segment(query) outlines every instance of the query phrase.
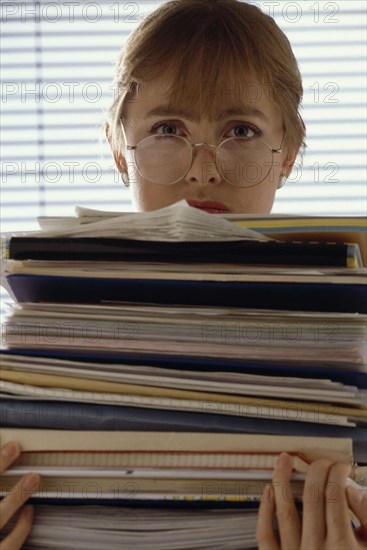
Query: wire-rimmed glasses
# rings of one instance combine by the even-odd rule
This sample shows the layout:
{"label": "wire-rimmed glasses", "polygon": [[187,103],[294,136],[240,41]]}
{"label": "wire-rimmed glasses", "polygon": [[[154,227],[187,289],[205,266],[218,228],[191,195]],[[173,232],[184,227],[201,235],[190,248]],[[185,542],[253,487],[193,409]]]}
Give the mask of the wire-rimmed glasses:
{"label": "wire-rimmed glasses", "polygon": [[[161,185],[173,185],[185,177],[192,166],[194,148],[202,146],[210,147],[215,152],[215,164],[218,172],[222,178],[230,184],[239,187],[251,187],[259,184],[267,178],[274,164],[274,154],[282,154],[282,145],[284,141],[285,133],[278,149],[274,149],[267,143],[259,137],[231,137],[225,139],[217,146],[206,143],[191,144],[185,137],[168,134],[154,134],[144,138],[135,145],[126,145],[127,150],[133,151],[134,161],[141,176],[153,183]],[[206,172],[207,178],[213,171],[213,163],[203,163],[203,168]]]}

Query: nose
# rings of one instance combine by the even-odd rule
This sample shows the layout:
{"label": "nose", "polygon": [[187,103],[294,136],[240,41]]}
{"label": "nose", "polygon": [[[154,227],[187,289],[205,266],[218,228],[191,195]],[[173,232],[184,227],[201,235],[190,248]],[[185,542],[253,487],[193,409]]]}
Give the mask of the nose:
{"label": "nose", "polygon": [[218,171],[215,160],[215,147],[207,143],[198,143],[193,146],[193,158],[191,167],[185,177],[186,181],[198,185],[217,184],[221,183],[222,179]]}

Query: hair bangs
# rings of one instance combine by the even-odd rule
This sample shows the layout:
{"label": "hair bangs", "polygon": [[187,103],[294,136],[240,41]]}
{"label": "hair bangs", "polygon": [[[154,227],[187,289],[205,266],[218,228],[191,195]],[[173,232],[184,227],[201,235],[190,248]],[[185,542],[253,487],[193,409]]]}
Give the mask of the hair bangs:
{"label": "hair bangs", "polygon": [[253,72],[249,58],[244,56],[240,58],[231,49],[230,45],[213,45],[202,41],[199,45],[195,55],[189,63],[184,52],[181,58],[175,58],[175,62],[169,74],[172,83],[169,92],[169,99],[170,103],[184,110],[194,105],[202,116],[206,116],[210,119],[214,119],[225,103],[239,104],[244,98],[246,89],[250,82],[250,76]]}
{"label": "hair bangs", "polygon": [[244,33],[238,32],[234,35],[224,21],[215,20],[211,22],[207,22],[201,32],[189,33],[183,33],[180,37],[168,32],[161,36],[164,47],[149,48],[148,44],[144,44],[144,49],[151,52],[148,58],[136,65],[132,80],[136,82],[147,83],[151,80],[164,76],[172,83],[168,92],[170,105],[175,106],[183,110],[192,110],[193,104],[201,115],[213,118],[225,101],[237,104],[245,99],[247,86],[254,83],[250,80],[255,75],[257,83],[266,82],[270,78],[262,68],[258,66],[256,49]]}

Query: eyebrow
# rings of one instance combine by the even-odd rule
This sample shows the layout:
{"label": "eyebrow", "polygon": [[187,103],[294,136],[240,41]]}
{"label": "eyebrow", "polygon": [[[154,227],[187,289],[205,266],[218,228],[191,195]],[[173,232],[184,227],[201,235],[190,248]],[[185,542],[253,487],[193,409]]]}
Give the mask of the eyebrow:
{"label": "eyebrow", "polygon": [[[164,117],[177,116],[185,118],[191,121],[197,121],[201,118],[198,114],[191,111],[187,111],[169,106],[165,105],[161,105],[154,108],[147,113],[143,118],[147,119],[154,116],[160,116]],[[259,118],[265,122],[269,122],[269,119],[264,112],[248,104],[243,104],[239,107],[235,107],[227,108],[220,112],[218,118],[219,120],[233,116],[248,116],[250,115]]]}

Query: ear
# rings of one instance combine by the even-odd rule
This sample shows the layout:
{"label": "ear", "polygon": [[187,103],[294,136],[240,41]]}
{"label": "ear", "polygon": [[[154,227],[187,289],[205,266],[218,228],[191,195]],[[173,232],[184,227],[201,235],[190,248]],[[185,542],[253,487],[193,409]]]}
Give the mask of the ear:
{"label": "ear", "polygon": [[125,158],[121,153],[119,154],[113,149],[112,145],[112,141],[110,133],[110,129],[108,123],[106,123],[104,129],[106,138],[109,144],[112,157],[119,173],[125,172],[127,170],[127,166]]}
{"label": "ear", "polygon": [[289,149],[286,156],[282,164],[282,173],[287,179],[292,171],[295,161],[297,157],[297,151],[293,149]]}
{"label": "ear", "polygon": [[297,157],[297,151],[293,149],[289,149],[291,150],[288,150],[287,154],[282,164],[282,168],[278,184],[277,185],[277,189],[281,189],[285,184],[293,168],[295,161]]}

